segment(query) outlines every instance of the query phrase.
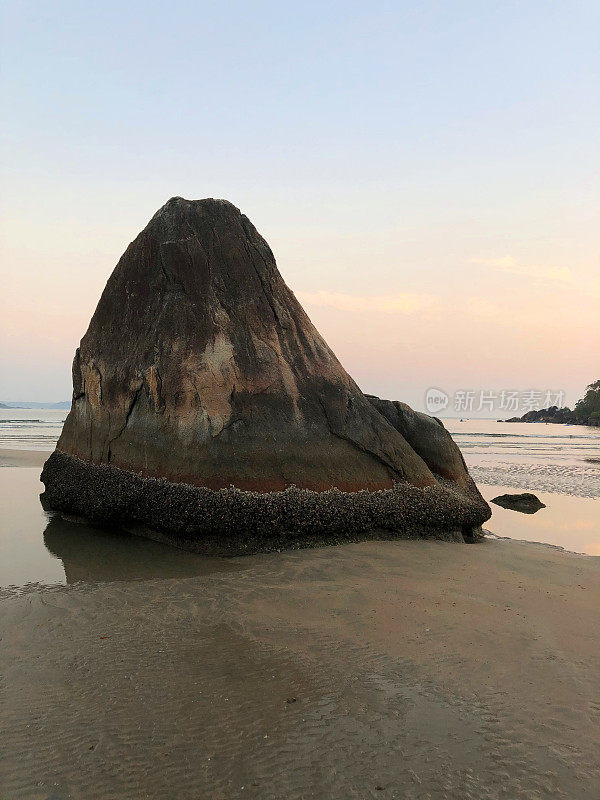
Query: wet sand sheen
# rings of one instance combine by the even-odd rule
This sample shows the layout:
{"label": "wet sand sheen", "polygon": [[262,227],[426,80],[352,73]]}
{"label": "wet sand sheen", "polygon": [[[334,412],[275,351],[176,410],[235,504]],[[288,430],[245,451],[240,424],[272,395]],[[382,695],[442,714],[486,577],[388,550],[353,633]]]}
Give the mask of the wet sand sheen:
{"label": "wet sand sheen", "polygon": [[0,467],[39,467],[41,468],[51,453],[48,451],[0,448]]}
{"label": "wet sand sheen", "polygon": [[5,599],[0,605],[2,665],[6,701],[0,709],[4,751],[0,780],[9,798],[261,798],[556,798],[590,798],[600,781],[598,732],[600,671],[597,658],[600,560],[562,553],[543,546],[492,541],[476,546],[410,541],[370,543],[232,560],[235,571],[185,578],[53,588]]}

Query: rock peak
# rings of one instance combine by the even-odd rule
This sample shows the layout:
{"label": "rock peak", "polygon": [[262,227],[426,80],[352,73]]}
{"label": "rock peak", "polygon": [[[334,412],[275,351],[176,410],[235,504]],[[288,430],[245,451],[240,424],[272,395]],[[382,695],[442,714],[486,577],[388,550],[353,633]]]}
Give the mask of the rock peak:
{"label": "rock peak", "polygon": [[242,214],[239,208],[229,201],[224,199],[206,198],[195,200],[191,200],[178,196],[173,196],[154,214],[153,219],[166,215],[172,216],[179,214],[194,213],[210,215],[229,214],[235,214],[241,216]]}

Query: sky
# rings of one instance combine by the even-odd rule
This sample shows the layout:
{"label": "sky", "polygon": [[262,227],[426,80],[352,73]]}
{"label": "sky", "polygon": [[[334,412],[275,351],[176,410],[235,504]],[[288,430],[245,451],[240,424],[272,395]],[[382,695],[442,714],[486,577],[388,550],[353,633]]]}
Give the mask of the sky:
{"label": "sky", "polygon": [[599,171],[600,5],[594,0],[330,2],[111,2],[5,2],[1,22],[0,100],[3,112],[0,166],[1,190],[0,400],[60,401],[71,396],[70,363],[107,279],[126,246],[171,196],[227,198],[244,211],[271,245],[282,274],[340,360],[364,391],[424,408],[425,391],[433,386],[448,394],[450,411],[459,391],[492,392],[563,391],[570,406],[600,374],[600,280]]}

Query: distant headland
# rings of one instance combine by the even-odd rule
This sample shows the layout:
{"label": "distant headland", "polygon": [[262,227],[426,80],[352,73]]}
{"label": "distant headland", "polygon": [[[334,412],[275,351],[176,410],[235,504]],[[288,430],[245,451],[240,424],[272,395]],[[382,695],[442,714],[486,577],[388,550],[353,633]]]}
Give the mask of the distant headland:
{"label": "distant headland", "polygon": [[509,422],[536,422],[596,426],[600,426],[600,379],[588,386],[584,397],[578,401],[573,411],[567,407],[552,406],[546,409],[534,410],[529,411],[520,417],[513,417],[502,421]]}

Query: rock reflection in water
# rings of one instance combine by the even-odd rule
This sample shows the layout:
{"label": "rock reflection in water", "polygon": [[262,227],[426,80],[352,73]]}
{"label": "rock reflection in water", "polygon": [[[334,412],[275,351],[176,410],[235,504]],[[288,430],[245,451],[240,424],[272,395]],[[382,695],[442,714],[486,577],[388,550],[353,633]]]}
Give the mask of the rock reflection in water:
{"label": "rock reflection in water", "polygon": [[160,578],[172,578],[187,577],[233,570],[240,568],[236,562],[224,559],[203,557],[120,531],[105,530],[65,520],[58,516],[52,516],[43,534],[46,550],[62,561],[67,583],[84,582],[129,581]]}

